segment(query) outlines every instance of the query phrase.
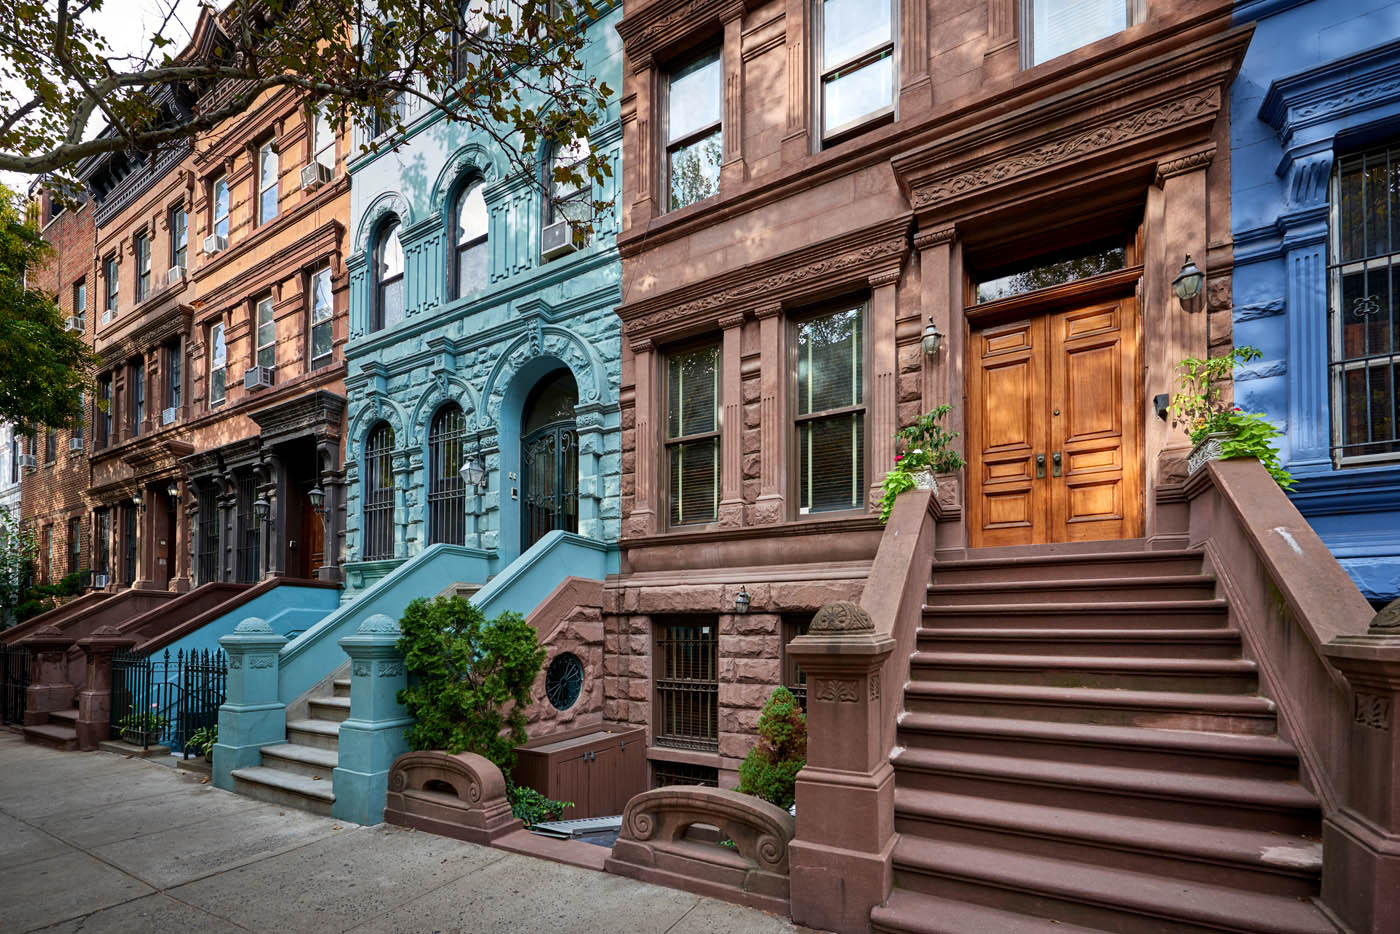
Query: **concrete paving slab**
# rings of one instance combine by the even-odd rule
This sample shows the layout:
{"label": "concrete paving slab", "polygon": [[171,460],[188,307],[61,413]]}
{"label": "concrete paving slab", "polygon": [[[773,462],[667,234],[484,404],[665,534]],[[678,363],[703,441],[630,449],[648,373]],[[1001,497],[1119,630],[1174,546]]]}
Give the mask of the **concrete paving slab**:
{"label": "concrete paving slab", "polygon": [[757,911],[727,902],[702,897],[692,910],[668,930],[666,934],[752,934],[756,932],[784,932],[788,934],[799,932],[810,932],[810,929],[794,925],[789,919]]}
{"label": "concrete paving slab", "polygon": [[[174,897],[252,930],[276,930],[280,933],[341,931],[510,856],[503,852],[381,824],[374,828],[349,828],[334,836],[289,852],[171,890]],[[278,899],[248,899],[248,892],[279,891]],[[295,888],[286,884],[294,878]]]}
{"label": "concrete paving slab", "polygon": [[154,894],[42,929],[36,934],[239,934],[245,930],[178,901],[164,894]]}
{"label": "concrete paving slab", "polygon": [[[22,783],[9,779],[0,785],[0,812],[28,820],[34,820],[62,812],[88,811],[122,802],[175,793],[189,782],[198,782],[174,770],[138,763],[119,770],[102,770],[100,774],[85,776],[73,772],[35,775]],[[106,759],[106,754],[90,753],[83,758]]]}
{"label": "concrete paving slab", "polygon": [[152,893],[151,887],[83,852],[70,851],[63,854],[35,862],[12,867],[5,872],[3,885],[4,897],[0,899],[0,931],[27,931],[59,921],[78,917]]}
{"label": "concrete paving slab", "polygon": [[159,832],[94,848],[93,854],[155,887],[165,889],[277,855],[344,831],[347,825],[293,810],[266,806],[216,818],[196,825]]}
{"label": "concrete paving slab", "polygon": [[259,802],[220,791],[212,785],[195,785],[177,795],[161,794],[116,802],[110,805],[85,811],[66,811],[35,819],[34,825],[78,847],[91,848],[147,835],[199,824],[259,807]]}
{"label": "concrete paving slab", "polygon": [[33,862],[68,852],[68,848],[59,840],[35,827],[13,818],[0,815],[0,871],[16,865]]}

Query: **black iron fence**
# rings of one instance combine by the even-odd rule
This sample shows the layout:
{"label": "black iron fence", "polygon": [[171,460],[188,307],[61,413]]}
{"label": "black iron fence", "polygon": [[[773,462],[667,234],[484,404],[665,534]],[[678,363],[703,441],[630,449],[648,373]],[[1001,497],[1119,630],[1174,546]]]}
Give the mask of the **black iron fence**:
{"label": "black iron fence", "polygon": [[28,647],[12,645],[0,645],[0,723],[23,724],[27,689],[30,683],[31,663],[31,655]]}
{"label": "black iron fence", "polygon": [[217,724],[218,710],[226,697],[227,661],[224,652],[204,650],[178,651],[173,655],[167,650],[160,656],[119,653],[113,656],[111,703],[111,736],[144,747],[164,745],[188,758],[193,752],[185,747],[198,730],[211,729]]}

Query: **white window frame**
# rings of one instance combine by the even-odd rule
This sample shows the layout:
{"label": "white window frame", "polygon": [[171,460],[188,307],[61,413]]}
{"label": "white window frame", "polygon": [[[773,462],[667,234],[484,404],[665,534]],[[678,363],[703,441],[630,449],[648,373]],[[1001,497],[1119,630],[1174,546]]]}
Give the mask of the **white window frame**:
{"label": "white window frame", "polygon": [[[888,41],[870,47],[843,61],[832,63],[825,62],[824,33],[825,27],[824,20],[825,0],[814,0],[814,59],[817,64],[814,86],[815,138],[822,148],[839,143],[866,126],[894,116],[896,112],[900,88],[899,35],[900,15],[899,0],[879,0],[890,4],[890,32]],[[887,54],[891,61],[891,100],[889,105],[868,112],[829,131],[825,130],[825,86],[829,76],[854,72],[874,64]]]}

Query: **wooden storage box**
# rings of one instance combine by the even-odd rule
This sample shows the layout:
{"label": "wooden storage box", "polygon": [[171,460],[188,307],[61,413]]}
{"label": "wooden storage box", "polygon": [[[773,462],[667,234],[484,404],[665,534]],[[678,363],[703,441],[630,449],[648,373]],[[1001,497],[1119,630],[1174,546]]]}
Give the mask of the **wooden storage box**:
{"label": "wooden storage box", "polygon": [[515,783],[533,788],[552,799],[572,802],[574,806],[563,811],[562,819],[621,815],[631,797],[647,789],[647,766],[645,756],[645,729],[610,729],[604,728],[565,738],[547,738],[517,750],[517,762],[512,774]]}

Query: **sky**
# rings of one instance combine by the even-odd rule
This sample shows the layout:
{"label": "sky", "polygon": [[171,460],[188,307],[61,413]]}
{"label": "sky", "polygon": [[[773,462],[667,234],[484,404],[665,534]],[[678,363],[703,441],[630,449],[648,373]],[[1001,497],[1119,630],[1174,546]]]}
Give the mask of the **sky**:
{"label": "sky", "polygon": [[[106,37],[114,55],[129,54],[144,54],[148,48],[151,34],[161,26],[165,14],[171,5],[175,4],[175,17],[167,27],[166,34],[175,44],[166,50],[172,53],[184,46],[198,18],[200,6],[198,0],[106,0],[100,11],[87,13],[83,19]],[[26,192],[31,178],[18,173],[0,173],[0,182],[20,192]],[[94,135],[102,129],[101,119],[95,119],[88,129],[89,135]]]}

